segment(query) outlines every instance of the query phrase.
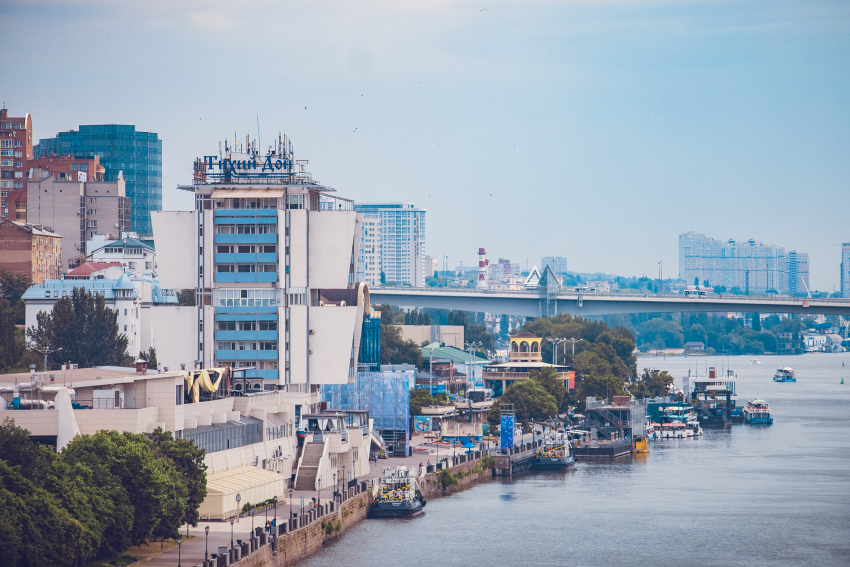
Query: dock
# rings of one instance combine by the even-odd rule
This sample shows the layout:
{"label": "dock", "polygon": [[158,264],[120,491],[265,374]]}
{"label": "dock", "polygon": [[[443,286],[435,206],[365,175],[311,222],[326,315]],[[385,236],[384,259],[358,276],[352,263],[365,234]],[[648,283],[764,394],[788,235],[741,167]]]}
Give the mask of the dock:
{"label": "dock", "polygon": [[521,444],[513,448],[506,450],[506,453],[493,455],[496,461],[496,465],[493,471],[493,476],[513,476],[511,474],[529,470],[536,454],[536,449],[541,446],[541,441],[532,441],[532,442]]}

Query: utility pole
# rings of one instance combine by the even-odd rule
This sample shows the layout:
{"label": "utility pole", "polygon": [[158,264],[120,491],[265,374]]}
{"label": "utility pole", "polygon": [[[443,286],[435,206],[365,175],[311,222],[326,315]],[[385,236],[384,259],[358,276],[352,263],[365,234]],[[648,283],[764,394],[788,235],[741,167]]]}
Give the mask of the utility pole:
{"label": "utility pole", "polygon": [[555,338],[557,339],[550,338],[546,339],[552,344],[553,352],[553,366],[556,365],[556,358],[557,346],[563,342],[568,340],[564,338]]}
{"label": "utility pole", "polygon": [[575,345],[576,343],[584,340],[583,338],[578,339],[572,338],[568,339],[564,339],[568,342],[572,343],[572,354],[574,358],[575,352]]}
{"label": "utility pole", "polygon": [[57,349],[34,349],[38,352],[43,353],[44,356],[43,371],[45,374],[47,371],[47,358],[49,354],[63,350],[61,347]]}

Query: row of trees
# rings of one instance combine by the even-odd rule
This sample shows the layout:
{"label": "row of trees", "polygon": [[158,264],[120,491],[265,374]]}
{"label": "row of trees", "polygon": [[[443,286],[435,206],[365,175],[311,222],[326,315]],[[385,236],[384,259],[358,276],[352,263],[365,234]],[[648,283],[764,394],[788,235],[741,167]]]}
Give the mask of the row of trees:
{"label": "row of trees", "polygon": [[772,315],[762,320],[757,314],[750,314],[743,318],[728,318],[706,313],[647,314],[604,316],[605,321],[621,325],[634,333],[638,347],[642,350],[670,348],[682,348],[686,342],[703,342],[709,353],[748,354],[762,354],[766,352],[777,352],[777,334],[787,332],[801,341],[801,334],[805,329],[805,322],[797,317],[780,319],[778,315]]}
{"label": "row of trees", "polygon": [[37,356],[26,348],[26,343],[24,331],[16,326],[25,325],[25,303],[21,298],[29,286],[31,281],[28,277],[0,271],[0,373],[25,372],[29,365],[37,362]]}
{"label": "row of trees", "polygon": [[18,427],[8,417],[0,427],[0,556],[4,565],[16,566],[53,565],[75,565],[81,562],[121,554],[132,546],[175,537],[182,523],[197,525],[199,507],[206,496],[206,476],[203,452],[190,441],[173,438],[171,434],[158,429],[152,434],[142,435],[103,430],[94,435],[78,436],[60,453],[31,441],[27,430]]}

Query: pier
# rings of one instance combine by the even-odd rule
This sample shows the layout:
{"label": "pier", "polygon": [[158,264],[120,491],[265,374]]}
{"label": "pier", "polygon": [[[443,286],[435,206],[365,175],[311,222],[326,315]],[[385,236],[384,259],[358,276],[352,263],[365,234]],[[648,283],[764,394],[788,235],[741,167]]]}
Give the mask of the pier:
{"label": "pier", "polygon": [[505,454],[493,454],[496,461],[496,466],[493,471],[493,476],[511,476],[515,473],[529,470],[541,441],[534,441],[521,444],[511,449],[507,449]]}

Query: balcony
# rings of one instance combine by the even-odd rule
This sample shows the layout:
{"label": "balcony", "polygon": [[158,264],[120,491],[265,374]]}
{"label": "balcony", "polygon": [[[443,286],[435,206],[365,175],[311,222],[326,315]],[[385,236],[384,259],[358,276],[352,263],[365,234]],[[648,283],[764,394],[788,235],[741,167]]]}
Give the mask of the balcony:
{"label": "balcony", "polygon": [[[517,380],[529,378],[530,372],[504,372],[488,371],[484,370],[482,374],[482,380]],[[567,381],[570,377],[569,372],[557,372],[559,379]]]}

